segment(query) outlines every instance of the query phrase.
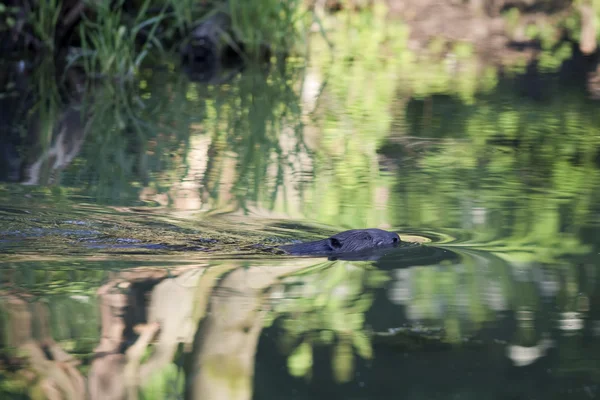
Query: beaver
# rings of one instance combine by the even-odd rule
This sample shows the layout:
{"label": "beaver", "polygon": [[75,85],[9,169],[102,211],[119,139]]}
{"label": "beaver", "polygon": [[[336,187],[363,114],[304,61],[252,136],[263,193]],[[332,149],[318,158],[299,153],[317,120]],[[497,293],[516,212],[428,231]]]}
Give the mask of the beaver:
{"label": "beaver", "polygon": [[370,252],[379,249],[394,247],[398,246],[402,242],[399,236],[396,232],[391,232],[380,229],[355,229],[345,231],[334,235],[328,238],[309,242],[278,246],[279,249],[291,255],[326,256],[332,257],[351,254]]}

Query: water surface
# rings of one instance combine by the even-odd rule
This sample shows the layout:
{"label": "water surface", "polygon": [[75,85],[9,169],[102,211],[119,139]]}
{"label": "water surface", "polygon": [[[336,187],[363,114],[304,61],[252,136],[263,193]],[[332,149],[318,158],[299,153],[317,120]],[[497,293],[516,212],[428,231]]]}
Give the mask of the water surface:
{"label": "water surface", "polygon": [[[543,92],[522,90],[523,74],[471,75],[469,59],[449,77],[434,63],[418,65],[398,42],[398,56],[383,57],[371,47],[360,52],[349,42],[334,63],[316,55],[308,66],[291,61],[284,70],[249,69],[225,86],[195,84],[174,67],[143,69],[132,93],[123,94],[104,84],[92,90],[94,106],[81,125],[71,112],[82,104],[66,104],[40,117],[40,123],[56,127],[59,138],[47,147],[30,145],[28,155],[3,164],[0,192],[0,303],[2,327],[0,369],[1,398],[45,398],[54,390],[77,398],[118,398],[135,392],[144,398],[278,399],[282,398],[407,399],[585,399],[598,397],[600,341],[598,258],[599,116],[578,80],[560,73],[538,73]],[[288,257],[268,250],[277,244],[325,237],[341,230],[374,226],[398,232],[407,245],[370,260],[354,261]],[[4,136],[7,155],[25,145],[13,136]],[[355,51],[353,63],[343,57]]]}

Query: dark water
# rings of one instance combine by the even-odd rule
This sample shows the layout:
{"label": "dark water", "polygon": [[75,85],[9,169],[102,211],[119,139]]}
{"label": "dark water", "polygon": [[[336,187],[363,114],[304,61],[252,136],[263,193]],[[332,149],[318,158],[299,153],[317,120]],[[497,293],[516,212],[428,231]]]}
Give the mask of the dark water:
{"label": "dark water", "polygon": [[[341,45],[333,63],[318,45],[308,68],[298,61],[268,72],[250,68],[227,85],[209,86],[191,82],[173,65],[143,70],[127,92],[110,84],[94,87],[83,122],[78,118],[81,101],[39,110],[25,142],[12,129],[3,135],[0,195],[0,316],[1,324],[0,388],[1,398],[138,398],[292,399],[592,399],[600,396],[600,281],[598,259],[600,115],[597,104],[587,98],[579,64],[573,60],[560,71],[543,71],[532,77],[519,70],[502,74],[493,68],[474,74],[473,60],[459,60],[457,69],[443,69],[440,63],[410,61],[410,52],[399,43],[396,56],[383,56],[360,42]],[[287,257],[267,250],[278,243],[319,238],[344,229],[378,227],[398,232],[407,245],[371,260],[357,261]],[[18,102],[3,103],[4,126],[23,126]],[[21,105],[44,97],[34,76]],[[54,142],[47,137],[48,127],[55,129]],[[361,55],[346,63],[348,54]]]}

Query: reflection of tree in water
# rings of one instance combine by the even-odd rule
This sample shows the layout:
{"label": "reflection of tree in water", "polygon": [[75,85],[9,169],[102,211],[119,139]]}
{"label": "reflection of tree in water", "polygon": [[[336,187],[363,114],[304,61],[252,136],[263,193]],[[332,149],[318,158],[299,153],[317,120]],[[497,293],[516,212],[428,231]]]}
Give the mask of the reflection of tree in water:
{"label": "reflection of tree in water", "polygon": [[287,366],[290,373],[297,377],[312,377],[314,347],[331,347],[333,352],[331,361],[334,378],[340,383],[350,381],[354,374],[355,354],[364,359],[371,359],[372,353],[369,334],[365,331],[364,314],[371,308],[373,297],[373,290],[383,285],[387,279],[385,273],[366,267],[367,263],[355,263],[338,261],[324,263],[318,271],[292,277],[282,280],[279,291],[272,294],[273,304],[273,314],[269,317],[278,332],[280,350],[288,356]]}
{"label": "reflection of tree in water", "polygon": [[48,306],[34,299],[25,293],[3,291],[0,297],[0,307],[3,318],[4,332],[2,339],[3,353],[1,357],[3,381],[11,383],[4,386],[2,391],[15,394],[26,391],[32,395],[52,399],[66,398],[71,399],[84,398],[86,393],[85,379],[77,368],[80,364],[79,360],[68,352],[58,343],[53,339]]}
{"label": "reflection of tree in water", "polygon": [[[255,68],[250,68],[227,85],[215,86],[193,83],[180,74],[154,69],[145,70],[135,81],[120,82],[100,81],[89,82],[79,75],[76,84],[68,86],[54,80],[53,66],[46,64],[37,65],[30,76],[22,73],[15,78],[23,81],[19,94],[22,101],[16,101],[23,109],[21,113],[9,113],[16,106],[6,101],[7,117],[3,122],[11,135],[2,138],[8,152],[5,165],[0,166],[1,179],[32,183],[59,182],[66,188],[111,204],[145,200],[152,200],[164,205],[174,203],[179,208],[198,208],[208,202],[212,207],[235,203],[235,207],[246,208],[258,200],[273,203],[282,189],[284,175],[290,175],[288,163],[307,164],[302,155],[306,149],[299,135],[299,118],[298,95],[288,82],[298,82],[300,69],[296,67],[268,72]],[[230,174],[231,183],[219,182]],[[221,163],[231,158],[229,169]],[[182,182],[182,173],[186,174],[187,182]],[[29,132],[26,136],[21,135],[20,130]],[[70,69],[66,75],[75,75]],[[241,193],[246,188],[252,192]]]}
{"label": "reflection of tree in water", "polygon": [[[469,251],[463,254],[463,260],[461,264],[406,268],[394,271],[392,281],[387,291],[389,301],[401,307],[408,321],[413,324],[439,325],[445,328],[444,339],[457,344],[466,341],[467,345],[489,340],[504,342],[506,356],[516,366],[523,367],[534,364],[539,358],[548,357],[555,365],[557,376],[568,376],[569,372],[585,371],[598,377],[597,367],[576,343],[585,338],[597,337],[597,304],[598,281],[595,276],[593,264],[588,261],[550,264],[511,262],[484,252],[479,252],[479,259],[474,258],[478,252]],[[492,337],[487,332],[491,323],[511,325],[511,330]]]}
{"label": "reflection of tree in water", "polygon": [[[434,96],[422,101],[414,100],[408,104],[406,118],[407,128],[414,137],[405,144],[395,144],[391,139],[384,147],[386,154],[402,151],[403,158],[397,162],[396,196],[391,199],[396,220],[403,225],[469,229],[473,236],[472,244],[512,254],[520,259],[551,262],[564,254],[586,252],[586,247],[581,244],[582,234],[592,215],[598,176],[596,156],[598,150],[596,115],[576,90],[552,85],[545,88],[556,92],[543,103],[520,98],[509,88],[514,80],[507,79],[495,92],[479,96],[477,106],[469,106],[449,96]],[[412,141],[420,151],[409,152]]]}
{"label": "reflection of tree in water", "polygon": [[[281,277],[308,268],[311,262],[294,261],[280,266],[242,266],[237,263],[224,263],[208,268],[204,266],[178,267],[170,270],[154,268],[134,268],[113,274],[109,280],[97,290],[101,319],[101,336],[91,359],[87,385],[91,398],[134,398],[161,393],[165,395],[187,392],[195,399],[199,393],[210,398],[242,399],[251,396],[256,342],[264,324],[263,317],[268,308],[269,292]],[[22,308],[7,303],[5,309],[13,318],[5,321],[7,326],[20,334],[12,338],[26,338],[24,330],[32,322],[27,320],[24,328],[13,317],[28,314]],[[33,340],[33,348],[46,346],[50,352],[58,353],[46,325],[41,325],[45,330]],[[35,369],[42,362],[47,370],[51,366],[35,354],[28,357]],[[58,385],[61,390],[72,390],[55,374],[51,374],[53,385]],[[32,319],[34,323],[47,324],[48,317],[42,315]],[[20,343],[5,342],[5,351],[19,347]],[[26,363],[17,368],[24,372],[31,365]],[[68,326],[73,320],[61,320]],[[55,359],[61,362],[66,358],[61,356]],[[83,398],[77,395],[68,398]]]}
{"label": "reflection of tree in water", "polygon": [[[121,397],[126,393],[209,393],[226,398],[248,398],[253,391],[253,380],[258,339],[266,326],[287,359],[288,372],[293,376],[310,377],[314,367],[313,352],[326,348],[331,351],[332,376],[339,382],[353,382],[354,373],[367,359],[376,369],[383,351],[416,354],[420,351],[452,351],[444,343],[467,347],[501,346],[503,355],[517,366],[531,366],[543,359],[552,364],[557,376],[582,371],[597,373],[597,367],[576,343],[583,335],[596,335],[598,282],[591,268],[572,269],[553,265],[514,265],[495,257],[472,251],[463,255],[462,262],[448,265],[414,267],[388,272],[371,268],[369,263],[341,262],[287,261],[278,266],[222,262],[218,265],[178,267],[173,269],[135,268],[114,273],[98,291],[102,333],[88,365],[87,357],[72,351],[68,332],[77,332],[72,325],[83,316],[87,326],[92,325],[87,304],[80,309],[60,307],[51,296],[45,312],[37,313],[38,301],[29,301],[30,318],[23,301],[14,302],[12,295],[2,296],[5,332],[21,332],[27,326],[40,334],[11,334],[4,339],[4,362],[19,370],[40,362],[45,371],[52,371],[51,362],[71,377],[65,382],[59,373],[44,379],[46,390],[77,390],[84,375],[93,398]],[[443,327],[442,331],[390,327],[378,332],[369,331],[365,322],[377,291],[392,277],[386,290],[391,301],[404,308],[410,326]],[[22,345],[22,339],[28,337],[34,348],[42,348],[42,353],[32,353],[25,359],[13,358],[11,349]],[[71,371],[57,364],[73,365],[76,359],[82,359],[83,365]],[[491,327],[508,323],[511,329],[490,332]],[[8,374],[6,378],[15,383],[21,378]]]}

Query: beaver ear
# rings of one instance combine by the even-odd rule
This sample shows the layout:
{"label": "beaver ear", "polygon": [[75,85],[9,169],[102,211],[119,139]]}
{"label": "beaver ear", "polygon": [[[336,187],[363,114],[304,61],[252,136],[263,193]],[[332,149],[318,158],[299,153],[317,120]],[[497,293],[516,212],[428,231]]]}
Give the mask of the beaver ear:
{"label": "beaver ear", "polygon": [[338,238],[330,237],[328,240],[328,242],[329,246],[333,249],[338,249],[342,247],[342,245]]}

